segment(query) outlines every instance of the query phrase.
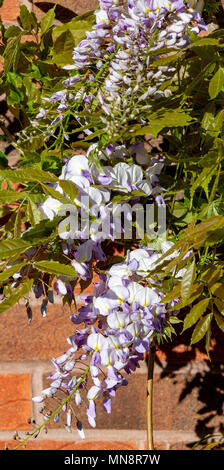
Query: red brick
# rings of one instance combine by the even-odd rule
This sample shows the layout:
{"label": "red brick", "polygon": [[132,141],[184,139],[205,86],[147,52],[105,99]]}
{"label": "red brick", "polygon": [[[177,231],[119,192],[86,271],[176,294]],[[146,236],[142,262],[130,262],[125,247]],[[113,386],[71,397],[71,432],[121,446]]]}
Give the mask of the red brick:
{"label": "red brick", "polygon": [[[223,382],[224,378],[221,374],[207,373],[186,376],[186,375],[173,371],[169,376],[160,377],[162,375],[156,373],[154,377],[153,400],[153,420],[154,430],[163,431],[163,430],[178,431],[194,431],[199,437],[208,434],[211,428],[216,432],[219,430],[223,423],[223,398],[220,392],[223,388]],[[116,397],[112,399],[112,414],[107,414],[102,408],[102,404],[97,401],[97,417],[96,421],[97,429],[101,430],[106,429],[127,429],[146,430],[147,423],[146,416],[146,384],[147,380],[145,374],[133,374],[128,380],[128,386],[120,388],[117,392]],[[83,404],[80,409],[76,409],[77,417],[82,421],[84,430],[90,428],[86,415],[86,407],[85,398],[83,395]],[[66,417],[63,413],[58,423],[49,423],[49,428],[62,428],[66,421]],[[51,399],[48,403],[49,407],[52,411],[56,408],[56,403]],[[49,381],[45,381],[45,387],[49,386]]]}
{"label": "red brick", "polygon": [[66,338],[73,334],[75,328],[70,319],[70,314],[68,310],[60,305],[49,305],[47,316],[43,318],[40,311],[40,306],[33,307],[33,319],[30,325],[28,325],[25,307],[20,304],[12,308],[7,312],[1,315],[0,330],[1,343],[0,344],[0,356],[2,361],[7,361],[48,360],[59,355],[69,347]]}
{"label": "red brick", "polygon": [[[138,448],[135,442],[131,441],[123,442],[111,441],[113,442],[101,441],[94,441],[72,442],[65,442],[49,440],[50,441],[40,441],[28,441],[26,446],[26,450],[135,450]],[[0,449],[4,449],[5,445],[10,449],[14,448],[19,443],[15,441],[7,441],[5,442],[0,442]],[[18,449],[23,450],[25,449],[22,446]]]}
{"label": "red brick", "polygon": [[[154,442],[154,450],[168,450],[168,446],[167,442]],[[146,441],[145,441],[144,445],[144,449],[142,450],[148,450],[148,445]]]}
{"label": "red brick", "polygon": [[27,419],[31,416],[31,399],[30,378],[29,374],[5,374],[0,376],[0,428],[2,430],[21,430],[28,429]]}
{"label": "red brick", "polygon": [[[29,360],[48,360],[53,356],[60,355],[68,346],[66,338],[73,334],[75,328],[70,319],[70,312],[68,307],[64,307],[60,304],[49,304],[46,318],[41,317],[40,306],[33,307],[33,319],[30,325],[28,325],[25,307],[18,304],[1,315],[0,330],[1,343],[0,344],[0,356],[3,361],[16,360],[20,361]],[[185,334],[180,336],[174,337],[172,343],[165,343],[158,348],[157,355],[157,361],[165,361],[169,364],[176,364],[183,365],[193,361],[204,361],[208,359],[205,350],[205,346],[203,341],[192,347],[189,346],[191,332]],[[213,348],[211,352],[212,363],[223,364],[224,356],[222,345],[222,338],[219,330],[216,334],[217,339],[213,341]],[[83,293],[87,294],[91,292],[93,286],[89,286]],[[72,314],[76,311],[72,306]],[[97,276],[93,279],[97,282]],[[84,326],[80,325],[81,329]]]}
{"label": "red brick", "polygon": [[33,3],[34,7],[34,11],[39,18],[43,18],[42,17],[46,11],[52,7],[52,4],[57,3],[56,12],[56,18],[64,22],[71,20],[74,16],[83,14],[87,11],[97,8],[98,4],[98,0],[60,0],[56,2],[56,0],[51,0],[48,8],[47,2],[41,2],[34,0]]}
{"label": "red brick", "polygon": [[192,443],[182,442],[171,442],[170,445],[170,450],[188,450],[192,449],[192,448],[194,444],[192,441]]}
{"label": "red brick", "polygon": [[[207,361],[208,357],[205,348],[205,343],[204,339],[202,340],[192,347],[190,346],[192,331],[194,330],[191,328],[182,334],[178,333],[177,336],[173,336],[172,342],[165,343],[159,346],[157,353],[157,359],[160,361],[165,361],[169,363],[187,364],[191,361]],[[218,328],[214,321],[213,328],[213,337],[212,337],[210,354],[212,363],[218,363],[222,364],[224,360],[223,341],[223,332]]]}
{"label": "red brick", "polygon": [[13,22],[17,21],[17,17],[19,16],[20,10],[19,5],[20,7],[20,1],[18,0],[4,0],[3,6],[0,9],[0,16],[4,23],[5,22]]}
{"label": "red brick", "polygon": [[93,276],[92,281],[88,286],[88,282],[84,281],[82,283],[82,281],[77,284],[75,290],[74,289],[75,294],[88,295],[89,295],[93,294],[94,290],[94,283],[98,283],[100,280],[99,276],[97,273],[93,273]]}

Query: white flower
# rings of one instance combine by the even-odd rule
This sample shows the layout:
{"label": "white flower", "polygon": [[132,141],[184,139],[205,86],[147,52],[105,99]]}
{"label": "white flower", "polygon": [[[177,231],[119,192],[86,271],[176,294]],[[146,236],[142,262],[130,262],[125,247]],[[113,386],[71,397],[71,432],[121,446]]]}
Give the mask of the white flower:
{"label": "white flower", "polygon": [[49,197],[43,202],[45,203],[40,204],[39,207],[41,213],[44,218],[48,218],[49,220],[53,220],[54,218],[58,213],[60,209],[63,204],[59,201],[58,200],[51,197],[51,196]]}
{"label": "white flower", "polygon": [[138,261],[138,267],[136,271],[138,274],[142,275],[147,272],[154,269],[156,262],[160,257],[160,255],[156,253],[154,253],[150,256],[148,252],[144,249],[139,249],[133,250],[130,254],[130,260],[135,259]]}
{"label": "white flower", "polygon": [[128,289],[130,294],[129,303],[137,302],[140,306],[145,307],[159,303],[160,303],[161,299],[154,289],[147,287],[145,287],[135,282],[133,282],[128,285]]}
{"label": "white flower", "polygon": [[108,347],[108,340],[100,333],[93,333],[88,336],[87,343],[88,346],[95,351],[99,352],[100,351],[103,349]]}
{"label": "white flower", "polygon": [[114,312],[110,314],[109,314],[107,318],[107,322],[108,324],[111,329],[115,329],[117,330],[125,328],[128,325],[129,321],[129,317],[126,313],[120,312]]}
{"label": "white flower", "polygon": [[96,23],[99,24],[103,22],[106,24],[109,24],[110,23],[107,12],[106,10],[100,9],[95,12],[96,19]]}
{"label": "white flower", "polygon": [[85,155],[79,154],[81,155],[76,155],[73,157],[63,166],[61,176],[58,178],[63,179],[64,179],[72,181],[74,177],[78,176],[82,176],[82,172],[85,171],[90,171],[87,157]]}
{"label": "white flower", "polygon": [[129,295],[129,303],[131,304],[136,301],[138,301],[135,299],[137,299],[142,295],[142,291],[143,287],[139,284],[136,282],[132,282],[128,285]]}
{"label": "white flower", "polygon": [[147,287],[143,287],[142,296],[135,300],[143,307],[152,306],[150,305],[155,305],[161,302],[161,300],[160,296],[156,293],[154,289]]}
{"label": "white flower", "polygon": [[101,388],[96,386],[92,386],[88,391],[87,395],[87,399],[90,400],[96,400],[101,394]]}
{"label": "white flower", "polygon": [[108,270],[108,274],[111,276],[122,278],[126,277],[126,278],[132,274],[132,271],[129,269],[127,264],[125,263],[121,263],[119,264],[115,264]]}
{"label": "white flower", "polygon": [[119,303],[118,299],[114,296],[114,298],[113,299],[109,298],[106,296],[103,296],[95,298],[94,297],[93,302],[94,310],[97,309],[101,315],[105,316],[114,308],[118,307]]}

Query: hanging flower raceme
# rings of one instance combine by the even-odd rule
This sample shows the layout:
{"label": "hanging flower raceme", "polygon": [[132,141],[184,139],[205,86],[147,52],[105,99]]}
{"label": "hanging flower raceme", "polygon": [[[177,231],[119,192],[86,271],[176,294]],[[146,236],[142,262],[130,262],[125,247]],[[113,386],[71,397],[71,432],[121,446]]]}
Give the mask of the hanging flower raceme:
{"label": "hanging flower raceme", "polygon": [[[67,396],[73,391],[72,407],[67,403],[62,411],[69,413],[69,423],[72,411],[81,431],[81,437],[85,436],[78,416],[80,405],[87,402],[86,414],[90,425],[95,428],[97,413],[96,403],[100,402],[107,413],[111,413],[111,400],[121,386],[127,385],[127,375],[131,375],[139,366],[139,362],[144,359],[144,354],[148,352],[156,333],[161,333],[166,320],[169,316],[169,311],[178,300],[167,303],[163,302],[163,294],[160,288],[162,280],[152,278],[150,288],[149,285],[150,272],[157,266],[162,252],[166,252],[171,246],[166,242],[162,242],[160,252],[145,248],[141,248],[131,251],[122,263],[114,264],[105,274],[101,282],[96,285],[94,294],[83,298],[84,306],[80,308],[79,312],[71,315],[71,322],[76,325],[85,324],[83,329],[76,329],[73,335],[68,338],[70,348],[60,357],[52,360],[56,370],[47,378],[52,381],[50,387],[43,390],[40,396],[34,397],[34,401],[40,403],[47,402],[47,398],[57,397],[60,390],[64,391]],[[80,369],[88,368],[88,373],[83,381],[80,381]],[[42,410],[47,415],[47,407]]]}
{"label": "hanging flower raceme", "polygon": [[[64,68],[77,71],[75,75],[70,77],[63,82],[64,89],[55,93],[50,97],[44,99],[57,106],[56,112],[58,116],[54,117],[47,132],[45,130],[45,138],[48,139],[62,123],[70,108],[75,109],[77,104],[82,103],[88,113],[92,114],[93,108],[101,111],[100,119],[106,127],[108,138],[118,137],[120,132],[127,121],[133,119],[142,123],[138,116],[140,108],[151,109],[151,101],[173,94],[168,85],[177,72],[177,64],[155,65],[155,59],[161,57],[174,50],[184,49],[189,43],[189,31],[195,35],[207,28],[197,11],[187,6],[183,0],[172,1],[162,0],[115,0],[106,2],[99,0],[99,8],[95,13],[96,21],[91,31],[86,31],[86,38],[75,47],[73,54],[74,64],[67,64]],[[80,116],[78,112],[74,112],[74,118],[87,129],[83,131],[89,136],[92,132],[88,127],[88,119]],[[33,124],[38,127],[38,119],[49,112],[42,108]],[[69,139],[69,135],[65,134],[65,139]],[[106,73],[103,73],[105,67]]]}
{"label": "hanging flower raceme", "polygon": [[110,56],[108,72],[97,94],[98,103],[107,116],[111,116],[111,111],[128,108],[129,97],[135,95],[139,102],[153,96],[158,97],[165,93],[159,88],[164,82],[169,80],[176,71],[176,67],[162,66],[155,71],[153,67],[153,58],[150,54],[159,50],[173,48],[177,49],[186,47],[189,42],[189,30],[196,35],[202,29],[207,29],[198,12],[190,8],[181,0],[173,1],[161,0],[127,0],[119,1],[115,0],[106,2],[99,0],[99,9],[95,12],[96,22],[91,31],[86,33],[86,38],[75,47],[73,55],[74,65],[65,66],[66,68],[84,71],[95,65],[100,70]]}

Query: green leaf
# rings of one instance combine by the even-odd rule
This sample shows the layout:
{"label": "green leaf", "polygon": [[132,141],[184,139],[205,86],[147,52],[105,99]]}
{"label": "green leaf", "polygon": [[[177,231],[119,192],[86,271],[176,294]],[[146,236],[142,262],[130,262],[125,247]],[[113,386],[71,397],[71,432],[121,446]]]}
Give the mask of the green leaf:
{"label": "green leaf", "polygon": [[21,288],[21,286],[17,289],[15,293],[14,293],[9,297],[2,301],[0,305],[0,314],[6,311],[14,305],[23,297],[30,292],[31,289],[33,284],[33,279],[29,279]]}
{"label": "green leaf", "polygon": [[216,267],[217,266],[209,266],[201,275],[201,279],[202,281],[207,283],[208,287],[209,288],[210,288],[219,280],[222,275],[222,271],[221,269]]}
{"label": "green leaf", "polygon": [[[212,442],[208,444],[204,446],[201,450],[206,451],[208,451],[214,449],[216,446],[217,448],[218,446],[218,450],[222,450],[219,447],[220,446],[220,442]],[[223,451],[223,448],[222,449]]]}
{"label": "green leaf", "polygon": [[186,316],[184,320],[184,324],[183,328],[182,333],[196,323],[198,320],[205,312],[206,311],[209,304],[209,299],[203,299],[196,304]]}
{"label": "green leaf", "polygon": [[22,33],[21,28],[17,27],[19,26],[12,25],[8,27],[4,35],[6,37],[4,38],[10,39],[8,38],[19,36],[17,35]]}
{"label": "green leaf", "polygon": [[78,189],[72,181],[65,180],[61,180],[60,178],[59,183],[60,187],[62,188],[66,195],[68,195],[72,202],[73,202],[75,198],[76,198],[78,193]]}
{"label": "green leaf", "polygon": [[16,72],[20,56],[20,46],[21,34],[19,34],[16,38],[12,39],[7,45],[4,52],[3,57],[4,55],[4,69],[5,73],[7,73],[11,70],[14,72]]}
{"label": "green leaf", "polygon": [[37,34],[39,30],[38,21],[36,16],[34,12],[32,10],[30,13],[30,19],[32,26],[32,27],[34,30],[35,34]]}
{"label": "green leaf", "polygon": [[169,322],[172,324],[176,324],[181,323],[184,321],[175,316],[169,316]]}
{"label": "green leaf", "polygon": [[24,193],[27,194],[27,198],[31,200],[36,204],[40,204],[44,202],[46,200],[47,196],[45,194],[41,193],[30,193],[26,192],[28,193]]}
{"label": "green leaf", "polygon": [[44,201],[46,197],[41,193],[18,192],[17,192],[9,190],[2,190],[0,193],[0,203],[5,204],[9,204],[16,201],[29,199],[36,203],[40,203]]}
{"label": "green leaf", "polygon": [[21,5],[20,8],[20,20],[22,25],[25,30],[30,31],[31,31],[31,24],[30,13],[26,6],[25,5]]}
{"label": "green leaf", "polygon": [[216,322],[219,328],[224,332],[224,318],[220,313],[216,312],[214,313]]}
{"label": "green leaf", "polygon": [[41,35],[42,35],[48,32],[51,27],[52,27],[54,19],[55,19],[55,7],[54,7],[47,12],[42,19],[40,24],[41,28]]}
{"label": "green leaf", "polygon": [[224,117],[224,111],[223,109],[219,111],[215,117],[214,126],[214,130],[217,132],[221,130],[223,125]]}
{"label": "green leaf", "polygon": [[219,46],[219,41],[218,39],[203,37],[205,38],[198,38],[200,37],[196,35],[197,40],[192,44],[189,46],[187,47],[190,48],[200,47],[211,46]]}
{"label": "green leaf", "polygon": [[21,217],[21,213],[19,209],[18,212],[17,211],[14,227],[14,238],[19,239],[19,238],[21,235],[21,221],[22,223]]}
{"label": "green leaf", "polygon": [[19,192],[17,193],[14,191],[6,190],[4,190],[0,192],[0,203],[6,204],[10,204],[11,202],[15,202],[19,200],[27,198],[28,194],[28,193],[23,192]]}
{"label": "green leaf", "polygon": [[205,108],[205,112],[201,123],[202,128],[207,131],[211,128],[212,128],[214,124],[215,108],[214,103],[211,103],[210,105]]}
{"label": "green leaf", "polygon": [[0,151],[0,169],[4,169],[8,167],[8,158],[6,154],[2,151]]}
{"label": "green leaf", "polygon": [[177,285],[175,285],[173,289],[169,292],[166,295],[163,299],[163,303],[169,302],[175,299],[176,299],[180,296],[181,290],[181,285],[179,284]]}
{"label": "green leaf", "polygon": [[149,134],[157,137],[160,131],[164,128],[181,127],[190,125],[193,121],[192,117],[185,113],[181,110],[174,110],[170,109],[172,110],[167,111],[156,118],[155,119],[152,117],[148,125],[140,128],[131,134],[132,136],[143,135]]}
{"label": "green leaf", "polygon": [[39,209],[35,203],[30,199],[29,198],[27,209],[29,219],[32,226],[36,225],[37,224],[41,221],[42,217],[41,213]]}
{"label": "green leaf", "polygon": [[24,183],[33,182],[46,183],[57,182],[58,178],[54,175],[53,174],[46,171],[41,170],[37,168],[34,169],[30,168],[28,169],[10,170],[1,170],[0,173],[0,180],[4,180],[17,183]]}
{"label": "green leaf", "polygon": [[28,243],[21,239],[10,239],[8,240],[4,240],[0,242],[0,259],[11,257],[18,254],[18,255],[22,253],[27,250],[30,246],[30,243]]}
{"label": "green leaf", "polygon": [[63,33],[68,29],[71,33],[77,45],[80,40],[85,37],[86,31],[90,31],[91,30],[94,23],[95,23],[95,19],[94,10],[87,12],[74,18],[69,22],[65,23],[65,24],[54,27],[53,31],[53,35],[57,38]]}
{"label": "green leaf", "polygon": [[222,88],[224,85],[224,72],[222,68],[220,66],[219,68],[211,80],[209,84],[209,95],[211,99],[212,99],[216,98],[222,89]]}
{"label": "green leaf", "polygon": [[196,273],[195,258],[185,273],[182,279],[181,284],[181,295],[182,299],[184,302],[190,297],[191,293],[192,286],[195,279]]}
{"label": "green leaf", "polygon": [[77,277],[77,274],[74,268],[70,265],[68,265],[62,264],[57,261],[40,261],[35,263],[35,267],[41,270],[41,271],[60,276],[61,275],[71,277]]}
{"label": "green leaf", "polygon": [[[224,117],[224,111],[223,109],[216,114],[218,115],[215,115],[216,110],[215,107],[214,102],[212,102],[209,107],[208,105],[207,107],[203,117],[201,125],[204,130],[208,132],[207,133],[213,137],[218,137],[219,134],[222,129]],[[215,157],[212,162],[212,158],[214,155],[214,149],[213,149],[209,152],[208,156],[210,159],[211,166],[216,166],[214,165],[218,163],[218,153],[216,149],[215,153]],[[203,166],[207,166],[209,165],[205,165]]]}
{"label": "green leaf", "polygon": [[213,285],[210,289],[212,294],[216,296],[217,297],[219,297],[222,301],[224,298],[224,284],[220,283],[217,283]]}
{"label": "green leaf", "polygon": [[[182,101],[183,104],[186,101],[187,97],[191,95],[193,90],[197,89],[199,87],[199,83],[208,75],[214,71],[215,67],[215,63],[209,63],[201,72],[195,77],[194,78],[188,86],[186,87]],[[195,35],[194,35],[195,37],[197,36]]]}
{"label": "green leaf", "polygon": [[60,217],[54,217],[54,219],[53,220],[49,220],[45,219],[41,220],[39,224],[38,224],[33,228],[26,232],[22,234],[22,240],[24,240],[31,243],[31,245],[37,244],[40,245],[42,244],[53,235],[57,226],[61,219]]}
{"label": "green leaf", "polygon": [[222,315],[224,316],[224,301],[220,299],[216,298],[215,297],[214,301],[217,308],[221,314]]}
{"label": "green leaf", "polygon": [[165,126],[163,123],[164,122],[156,121],[151,121],[149,125],[145,126],[140,128],[132,134],[134,137],[140,135],[146,135],[146,134],[154,136],[156,138],[161,131]]}
{"label": "green leaf", "polygon": [[132,196],[130,195],[132,194],[126,194],[122,193],[124,194],[116,194],[116,196],[113,196],[111,200],[111,203],[116,204],[116,203],[120,203],[122,201],[126,201],[130,200]]}
{"label": "green leaf", "polygon": [[72,56],[75,43],[72,33],[68,30],[67,30],[61,34],[56,40],[54,44],[52,59],[53,62],[57,65],[62,66],[67,64],[72,63]]}
{"label": "green leaf", "polygon": [[211,180],[214,173],[216,169],[217,168],[213,166],[213,168],[209,167],[204,168],[201,173],[198,174],[196,180],[191,184],[190,191],[191,200],[191,204],[190,208],[192,206],[192,202],[193,198],[195,192],[198,187],[202,186],[205,191],[207,196],[208,196],[208,185]]}
{"label": "green leaf", "polygon": [[27,263],[18,263],[20,264],[16,264],[0,273],[0,282],[2,282],[8,279],[12,276],[20,271]]}
{"label": "green leaf", "polygon": [[62,203],[67,204],[69,201],[67,197],[62,194],[61,193],[50,186],[44,185],[42,185],[44,192],[53,198],[61,202]]}
{"label": "green leaf", "polygon": [[176,53],[177,52],[173,52],[168,55],[169,56],[162,57],[153,61],[153,66],[157,67],[161,66],[165,66],[173,62],[175,62],[175,64],[180,56],[180,52]]}
{"label": "green leaf", "polygon": [[213,313],[210,313],[201,319],[197,324],[193,332],[190,345],[194,344],[202,339],[208,330],[210,326],[213,317]]}
{"label": "green leaf", "polygon": [[212,333],[211,328],[211,322],[209,326],[209,327],[206,333],[206,338],[205,342],[206,350],[209,360],[211,360],[210,356],[210,352],[211,336]]}
{"label": "green leaf", "polygon": [[33,105],[34,103],[38,103],[40,98],[40,91],[37,85],[33,82],[31,78],[27,77],[23,77],[23,84],[25,88],[25,94],[27,98],[27,104],[31,103]]}
{"label": "green leaf", "polygon": [[171,324],[167,324],[169,325],[165,326],[163,333],[164,337],[166,337],[166,336],[170,339],[168,340],[172,340],[172,333],[175,334],[176,334],[176,332],[174,328],[173,328]]}

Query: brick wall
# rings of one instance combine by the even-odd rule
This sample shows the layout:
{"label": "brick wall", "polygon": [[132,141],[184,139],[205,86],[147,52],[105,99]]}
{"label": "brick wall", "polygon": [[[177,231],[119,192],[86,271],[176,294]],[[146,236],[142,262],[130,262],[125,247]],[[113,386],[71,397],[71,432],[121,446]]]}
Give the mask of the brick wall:
{"label": "brick wall", "polygon": [[[222,336],[218,342],[214,342],[211,353],[212,364],[208,360],[202,343],[193,348],[189,347],[190,338],[187,334],[173,343],[161,346],[156,355],[154,386],[154,436],[157,449],[171,450],[190,449],[193,444],[208,433],[214,433],[224,429],[223,410],[223,392],[224,386]],[[16,430],[23,437],[31,428],[30,419],[41,425],[41,417],[38,411],[39,406],[31,401],[32,396],[39,394],[46,382],[46,377],[52,369],[49,358],[62,354],[67,348],[66,338],[73,333],[73,326],[69,319],[69,312],[63,309],[59,301],[49,307],[47,317],[43,319],[37,301],[33,303],[33,320],[28,326],[25,310],[22,303],[1,316],[0,325],[0,449],[4,449],[6,445],[11,449],[17,443],[12,439]],[[99,409],[96,430],[90,429],[83,415],[87,440],[81,442],[75,431],[70,434],[65,431],[63,421],[55,425],[50,424],[47,435],[43,431],[36,439],[28,440],[27,449],[57,449],[71,450],[75,449],[142,450],[146,448],[146,366],[143,362],[141,368],[129,379],[129,386],[118,391],[112,405],[113,412],[109,416]],[[57,9],[57,19],[63,21],[96,6],[97,0],[60,0]],[[3,21],[10,23],[16,22],[19,12],[19,0],[6,0],[0,11]],[[47,7],[47,2],[31,2],[25,1],[29,7],[33,7],[40,18]],[[77,301],[79,301],[79,292],[77,292]]]}
{"label": "brick wall", "polygon": [[96,8],[98,4],[98,0],[53,0],[44,2],[33,0],[4,0],[4,4],[0,9],[1,18],[2,18],[4,22],[15,22],[19,14],[19,10],[20,4],[25,4],[29,10],[33,9],[35,13],[40,19],[56,2],[57,6],[55,11],[56,15],[56,19],[62,22],[65,22],[71,19],[75,16],[82,14],[86,11]]}
{"label": "brick wall", "polygon": [[[154,436],[157,449],[189,449],[199,438],[223,429],[223,354],[220,341],[213,345],[211,365],[204,351],[203,343],[193,349],[189,347],[189,339],[186,335],[181,342],[161,346],[157,352],[154,379]],[[60,301],[49,307],[47,317],[43,319],[37,302],[33,302],[33,320],[28,326],[25,310],[22,304],[12,308],[1,316],[0,327],[1,342],[0,347],[0,448],[16,446],[13,440],[14,431],[18,431],[21,436],[31,429],[30,418],[41,424],[41,416],[38,410],[40,406],[32,402],[31,397],[39,394],[43,387],[48,387],[46,377],[52,369],[49,359],[63,353],[68,347],[66,338],[73,333],[73,327],[69,319],[69,313],[61,307]],[[49,425],[47,435],[43,432],[35,439],[28,441],[27,449],[84,449],[129,450],[133,449],[144,450],[146,445],[146,364],[142,363],[141,368],[130,378],[128,388],[120,389],[112,405],[113,413],[109,415],[99,408],[98,413],[96,430],[89,428],[84,411],[81,415],[86,433],[86,441],[80,441],[75,430],[70,434],[65,431],[63,421]]]}

